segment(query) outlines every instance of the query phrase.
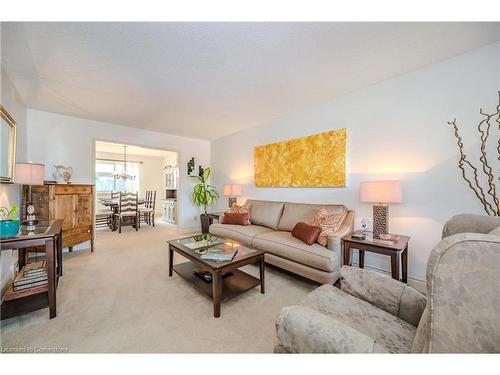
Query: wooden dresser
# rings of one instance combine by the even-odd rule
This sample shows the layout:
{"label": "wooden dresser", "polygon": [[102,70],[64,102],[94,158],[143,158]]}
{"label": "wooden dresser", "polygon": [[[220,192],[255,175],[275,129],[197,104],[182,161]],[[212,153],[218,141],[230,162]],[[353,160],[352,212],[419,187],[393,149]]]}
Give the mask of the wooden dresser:
{"label": "wooden dresser", "polygon": [[[42,185],[32,186],[33,203],[35,207],[35,213],[37,220],[51,220],[62,219],[62,247],[68,247],[71,252],[74,245],[87,241],[91,241],[91,250],[93,253],[94,247],[94,186],[89,184],[46,184]],[[24,216],[26,204],[28,197],[28,186],[23,186],[23,214]]]}

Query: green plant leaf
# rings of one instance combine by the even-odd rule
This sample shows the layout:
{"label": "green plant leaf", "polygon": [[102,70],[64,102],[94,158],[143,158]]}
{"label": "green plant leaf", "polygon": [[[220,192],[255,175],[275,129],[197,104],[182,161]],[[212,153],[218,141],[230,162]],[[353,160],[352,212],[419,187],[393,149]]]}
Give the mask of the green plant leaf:
{"label": "green plant leaf", "polygon": [[211,169],[208,167],[203,170],[203,175],[204,181],[207,181],[211,173]]}

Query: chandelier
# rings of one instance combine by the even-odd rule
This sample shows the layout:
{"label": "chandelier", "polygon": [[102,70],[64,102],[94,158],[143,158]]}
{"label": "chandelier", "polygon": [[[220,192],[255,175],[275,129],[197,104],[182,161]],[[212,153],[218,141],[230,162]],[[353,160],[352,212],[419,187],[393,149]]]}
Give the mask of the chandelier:
{"label": "chandelier", "polygon": [[124,167],[122,172],[114,174],[114,179],[117,180],[122,180],[126,181],[129,180],[133,180],[137,177],[134,175],[130,175],[132,174],[127,173],[127,156],[126,151],[127,147],[128,146],[124,145]]}

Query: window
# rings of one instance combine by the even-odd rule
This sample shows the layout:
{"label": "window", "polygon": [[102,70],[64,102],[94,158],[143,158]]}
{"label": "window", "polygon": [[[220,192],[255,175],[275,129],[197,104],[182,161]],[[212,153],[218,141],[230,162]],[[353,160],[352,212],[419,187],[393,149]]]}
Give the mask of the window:
{"label": "window", "polygon": [[140,172],[138,163],[130,162],[127,163],[127,171],[137,177],[133,180],[124,181],[119,179],[115,180],[114,178],[114,174],[122,172],[123,168],[123,163],[110,161],[96,160],[96,192],[110,192],[114,191],[127,192],[139,192],[139,186]]}

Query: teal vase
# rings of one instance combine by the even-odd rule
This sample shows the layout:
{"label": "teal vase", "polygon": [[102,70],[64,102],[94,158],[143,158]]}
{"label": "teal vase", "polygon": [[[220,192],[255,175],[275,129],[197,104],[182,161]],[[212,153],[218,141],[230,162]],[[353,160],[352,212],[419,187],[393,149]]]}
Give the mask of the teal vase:
{"label": "teal vase", "polygon": [[17,235],[19,231],[19,220],[2,220],[4,221],[0,221],[0,238],[4,239],[5,238],[13,237]]}

